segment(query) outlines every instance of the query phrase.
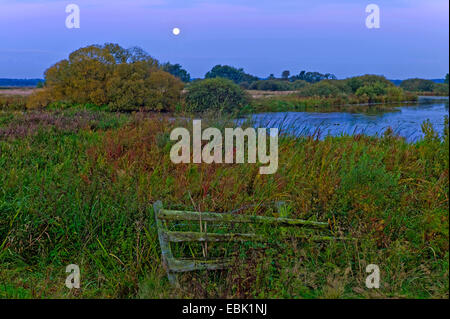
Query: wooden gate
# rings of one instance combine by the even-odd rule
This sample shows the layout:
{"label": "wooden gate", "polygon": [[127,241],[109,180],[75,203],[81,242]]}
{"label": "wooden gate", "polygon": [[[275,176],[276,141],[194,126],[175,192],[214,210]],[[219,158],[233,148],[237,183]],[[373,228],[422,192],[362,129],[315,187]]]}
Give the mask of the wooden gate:
{"label": "wooden gate", "polygon": [[[296,234],[294,238],[312,241],[346,240],[347,238],[331,236],[329,223],[296,219],[267,217],[263,216],[239,215],[227,213],[220,213],[200,212],[169,210],[164,209],[161,201],[156,201],[153,206],[158,235],[162,254],[162,261],[167,273],[169,281],[173,284],[178,286],[177,273],[200,270],[214,270],[223,269],[229,267],[231,263],[231,259],[224,258],[203,260],[199,259],[178,258],[174,257],[171,248],[170,243],[190,242],[234,242],[255,241],[264,242],[268,240],[265,236],[252,233],[228,233],[224,234],[203,232],[181,231],[171,231],[167,226],[169,222],[178,222],[183,221],[187,222],[230,223],[236,223],[241,224],[245,223],[258,224],[287,227],[300,227],[304,229],[313,229],[321,234]],[[292,238],[292,234],[286,237]]]}

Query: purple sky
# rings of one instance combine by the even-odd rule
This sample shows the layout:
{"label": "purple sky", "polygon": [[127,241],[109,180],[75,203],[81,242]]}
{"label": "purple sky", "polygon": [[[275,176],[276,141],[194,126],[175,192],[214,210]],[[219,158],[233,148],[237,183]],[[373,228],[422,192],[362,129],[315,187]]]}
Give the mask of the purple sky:
{"label": "purple sky", "polygon": [[[180,63],[195,77],[201,77],[216,64],[228,64],[243,68],[250,73],[264,78],[271,73],[278,75],[284,70],[290,70],[293,75],[302,70],[334,73],[339,78],[368,73],[383,74],[392,79],[403,79],[412,77],[443,78],[449,69],[449,4],[448,0],[268,0],[128,0],[124,1],[104,0],[0,0],[0,77],[25,78],[43,77],[43,73],[47,67],[64,58],[72,51],[86,45],[114,42],[126,47],[137,45],[162,62]],[[67,15],[64,8],[71,3],[79,5],[81,12],[81,29],[66,29],[65,22]],[[365,25],[366,16],[365,7],[371,3],[379,5],[381,12],[381,29],[368,29]],[[172,27],[179,27],[182,33],[177,36],[172,35]]]}

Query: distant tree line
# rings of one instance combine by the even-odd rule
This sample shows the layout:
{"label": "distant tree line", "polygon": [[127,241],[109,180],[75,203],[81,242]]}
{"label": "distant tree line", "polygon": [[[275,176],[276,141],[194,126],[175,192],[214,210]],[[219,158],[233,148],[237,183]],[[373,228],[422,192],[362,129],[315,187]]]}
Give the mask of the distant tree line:
{"label": "distant tree line", "polygon": [[272,73],[267,79],[261,79],[247,73],[241,68],[237,68],[226,65],[215,65],[205,76],[206,79],[211,78],[216,78],[218,77],[228,79],[239,85],[245,89],[258,90],[285,91],[296,90],[305,86],[305,83],[314,83],[328,79],[336,79],[336,76],[330,73],[323,74],[318,72],[310,72],[302,71],[297,75],[290,76],[290,71],[286,70],[281,73],[281,78],[276,78]]}
{"label": "distant tree line", "polygon": [[255,76],[245,73],[242,68],[236,68],[231,66],[225,65],[216,65],[205,75],[205,79],[218,78],[218,77],[228,79],[232,81],[236,84],[247,83],[249,84],[255,81],[259,80],[259,78]]}
{"label": "distant tree line", "polygon": [[0,87],[35,87],[39,85],[39,83],[41,83],[45,80],[39,79],[18,79],[0,78]]}
{"label": "distant tree line", "polygon": [[155,111],[172,111],[182,109],[198,112],[209,110],[220,110],[228,112],[245,107],[252,100],[244,90],[292,91],[292,95],[301,98],[318,98],[323,99],[332,98],[338,101],[355,101],[363,103],[375,103],[403,101],[411,96],[404,92],[448,92],[448,73],[445,82],[438,85],[432,81],[417,79],[404,80],[398,87],[382,76],[374,75],[358,76],[340,80],[330,73],[308,72],[304,71],[292,76],[288,70],[283,71],[279,79],[272,74],[264,80],[247,73],[243,69],[225,65],[217,65],[205,74],[205,79],[192,81],[190,74],[179,64],[166,63],[161,64],[140,48],[136,47],[125,49],[117,44],[107,43],[103,45],[91,45],[72,52],[68,58],[60,61],[46,70],[44,88],[29,97],[26,104],[30,107],[43,107],[51,103],[88,104],[107,107],[114,111],[146,110]]}
{"label": "distant tree line", "polygon": [[389,96],[389,101],[401,101],[404,97],[404,93],[402,89],[397,87],[383,76],[375,75],[363,75],[340,80],[333,79],[329,80],[324,80],[314,83],[299,90],[297,94],[304,97],[310,97],[314,96],[321,97],[342,97],[352,95],[359,97],[362,101],[370,103],[377,101],[379,96]]}
{"label": "distant tree line", "polygon": [[323,80],[335,80],[337,79],[335,75],[330,73],[323,74],[318,72],[311,72],[301,71],[299,74],[291,77],[288,79],[292,82],[298,80],[303,80],[309,83],[314,83],[319,82]]}
{"label": "distant tree line", "polygon": [[429,93],[439,95],[449,95],[449,85],[448,80],[449,82],[448,76],[449,78],[448,72],[445,78],[444,83],[437,83],[431,80],[420,79],[418,78],[409,79],[405,80],[400,83],[400,87],[405,90],[410,92],[423,93]]}

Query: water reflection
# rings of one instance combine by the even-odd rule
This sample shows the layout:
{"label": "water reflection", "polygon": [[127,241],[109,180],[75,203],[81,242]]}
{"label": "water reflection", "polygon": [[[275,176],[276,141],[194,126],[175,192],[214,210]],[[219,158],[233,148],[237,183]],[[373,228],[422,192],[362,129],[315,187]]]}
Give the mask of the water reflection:
{"label": "water reflection", "polygon": [[255,127],[278,127],[282,133],[294,134],[298,136],[305,135],[317,135],[322,138],[328,135],[336,136],[357,134],[378,135],[382,134],[386,129],[391,128],[397,134],[404,137],[410,142],[416,141],[422,137],[421,124],[428,119],[439,134],[442,135],[444,128],[444,117],[449,114],[449,107],[448,98],[444,99],[430,99],[421,99],[414,105],[405,105],[393,108],[386,112],[379,111],[375,112],[370,110],[364,113],[357,113],[337,112],[327,113],[305,112],[286,112],[254,114],[251,117]]}

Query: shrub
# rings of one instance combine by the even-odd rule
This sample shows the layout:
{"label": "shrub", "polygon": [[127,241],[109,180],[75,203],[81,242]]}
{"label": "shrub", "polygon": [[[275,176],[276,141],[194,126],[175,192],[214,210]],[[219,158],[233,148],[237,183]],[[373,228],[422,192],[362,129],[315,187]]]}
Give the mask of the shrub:
{"label": "shrub", "polygon": [[53,102],[50,91],[46,89],[42,90],[34,93],[29,96],[26,101],[26,108],[28,109],[43,108],[47,106],[52,102]]}
{"label": "shrub", "polygon": [[292,87],[289,82],[278,80],[258,80],[260,81],[253,82],[249,87],[249,89],[254,90],[275,91],[288,91],[292,89]]}
{"label": "shrub", "polygon": [[405,95],[403,90],[401,88],[397,87],[389,87],[386,89],[386,93],[388,97],[389,101],[394,102],[399,102],[404,100],[405,99]]}
{"label": "shrub", "polygon": [[13,96],[8,95],[2,96],[4,95],[0,95],[0,109],[1,111],[12,110],[21,110],[25,109],[26,105],[26,97],[17,95],[11,95]]}
{"label": "shrub", "polygon": [[435,85],[434,81],[416,78],[415,78],[413,79],[408,79],[401,82],[400,87],[404,89],[405,90],[413,92],[432,92]]}
{"label": "shrub", "polygon": [[[125,111],[138,109],[142,107],[148,110],[157,111],[173,111],[180,98],[180,93],[183,87],[183,85],[180,80],[168,73],[161,70],[156,70],[147,74],[139,74],[139,72],[144,72],[145,68],[141,68],[138,61],[129,71],[130,66],[124,65],[120,65],[109,81],[108,81],[106,94],[109,101],[109,106],[111,110],[116,110]],[[138,70],[132,70],[135,66]]]}
{"label": "shrub", "polygon": [[307,81],[303,80],[295,80],[295,81],[291,83],[291,89],[294,90],[298,90],[303,88],[309,85],[309,83]]}
{"label": "shrub", "polygon": [[186,102],[188,110],[195,112],[202,112],[208,110],[215,110],[227,112],[231,112],[243,107],[247,103],[249,99],[244,90],[230,80],[221,78],[214,78],[195,82],[190,85],[189,90],[186,96]]}
{"label": "shrub", "polygon": [[[309,85],[309,83],[303,80],[297,80],[293,82],[285,81],[277,79],[270,79],[266,80],[261,80],[253,82],[249,87],[249,89],[253,90],[276,91],[292,91],[301,89]],[[242,82],[241,85],[242,87]]]}
{"label": "shrub", "polygon": [[70,54],[69,59],[60,61],[46,71],[45,75],[47,87],[53,100],[73,103],[103,105],[107,105],[113,110],[132,110],[140,108],[157,111],[172,109],[179,100],[183,85],[180,80],[160,69],[158,61],[152,58],[140,48],[125,49],[116,44],[106,44],[102,46],[93,45],[80,49]]}
{"label": "shrub", "polygon": [[332,82],[328,80],[323,80],[323,81],[312,84],[301,89],[300,89],[298,94],[301,96],[308,97],[314,96],[329,97],[336,96],[343,92]]}
{"label": "shrub", "polygon": [[239,82],[239,86],[243,89],[246,90],[250,88],[250,83],[245,81],[240,83]]}
{"label": "shrub", "polygon": [[365,85],[361,87],[356,91],[356,95],[359,96],[367,95],[369,97],[369,101],[371,101],[376,98],[375,97],[383,95],[387,94],[386,93],[386,87],[381,83],[374,83],[376,84],[369,85]]}
{"label": "shrub", "polygon": [[435,83],[433,90],[433,92],[437,94],[438,95],[444,95],[448,96],[449,94],[449,85],[444,83]]}
{"label": "shrub", "polygon": [[383,76],[375,75],[362,75],[364,76],[359,76],[346,79],[345,81],[347,86],[351,89],[353,93],[356,93],[358,89],[364,86],[369,86],[377,84],[384,87],[394,87],[394,84]]}

